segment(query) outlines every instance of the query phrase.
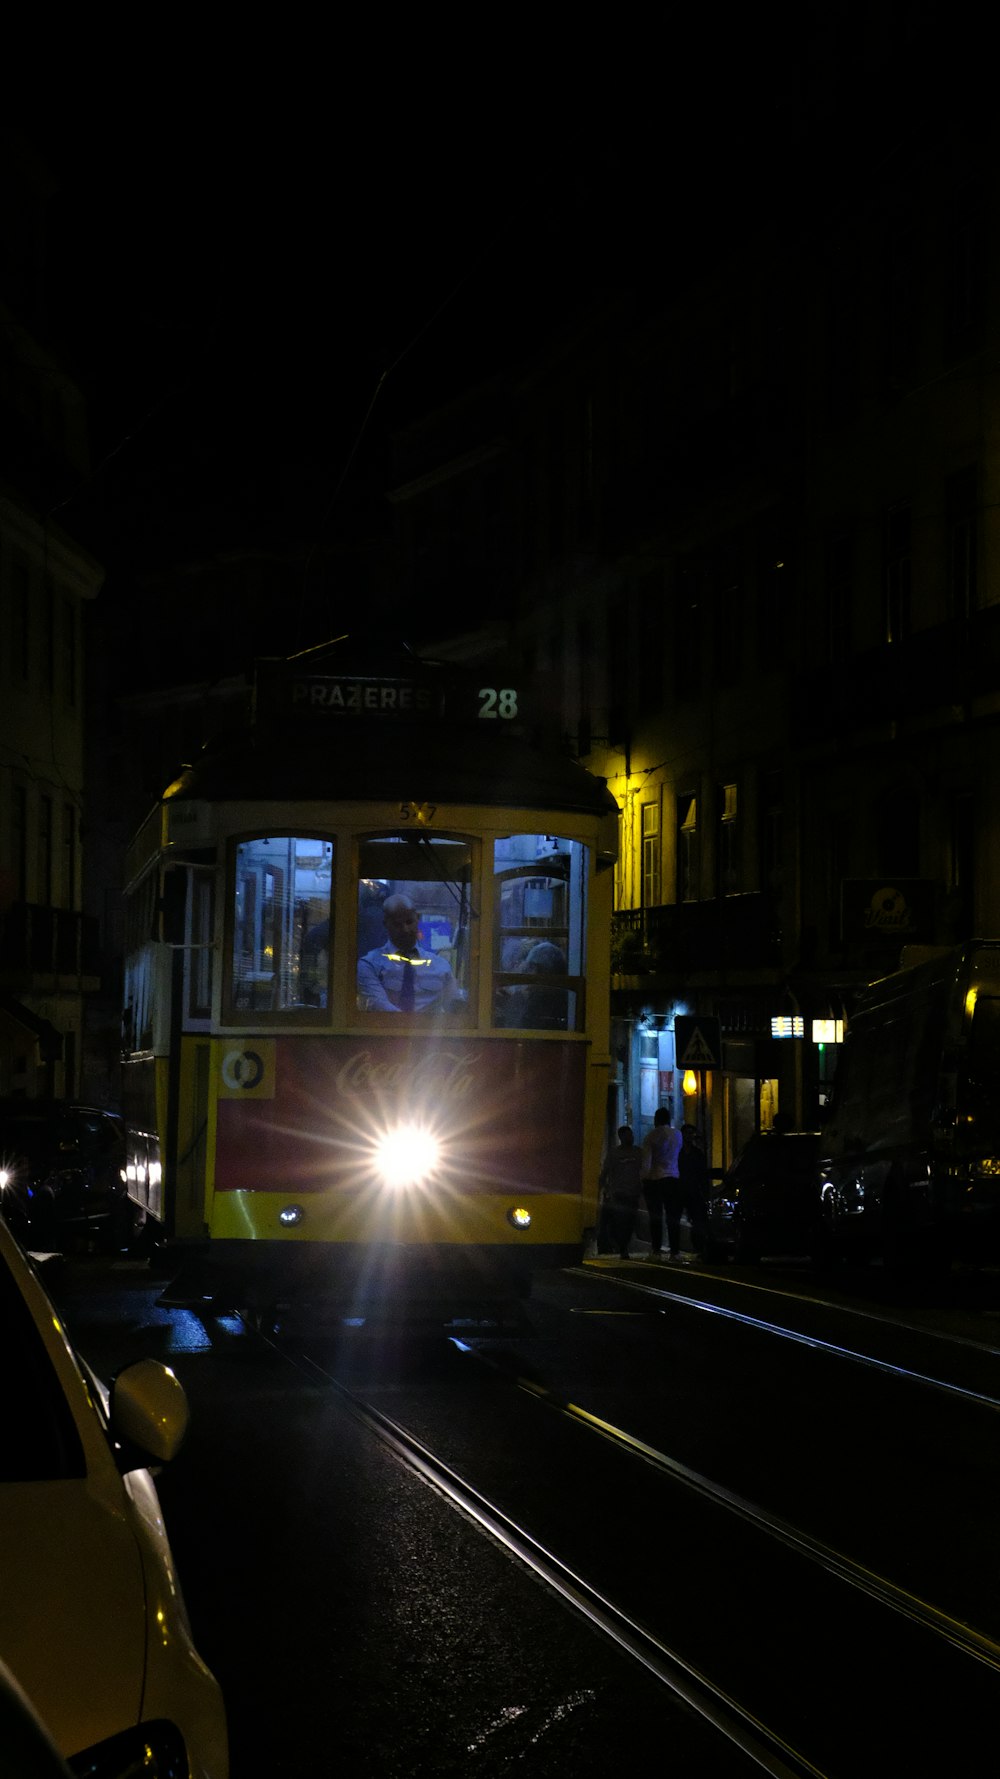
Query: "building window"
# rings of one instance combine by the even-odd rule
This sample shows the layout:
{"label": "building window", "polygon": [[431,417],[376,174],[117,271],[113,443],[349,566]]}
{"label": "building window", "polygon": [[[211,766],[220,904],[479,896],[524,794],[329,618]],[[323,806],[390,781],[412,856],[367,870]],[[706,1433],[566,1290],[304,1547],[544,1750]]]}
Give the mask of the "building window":
{"label": "building window", "polygon": [[76,900],[76,815],[73,803],[65,803],[63,807],[62,826],[63,854],[63,882],[62,886],[63,906],[68,909],[74,909]]}
{"label": "building window", "polygon": [[74,602],[66,597],[62,603],[62,623],[61,630],[63,682],[66,699],[70,707],[76,706],[77,700],[78,668],[77,633],[77,611]]}
{"label": "building window", "polygon": [[677,797],[677,902],[697,901],[700,891],[700,862],[697,796],[692,793]]}
{"label": "building window", "polygon": [[911,626],[912,540],[912,517],[909,502],[901,502],[887,508],[884,521],[883,561],[884,611],[884,635],[887,643],[896,644],[909,637]]}
{"label": "building window", "polygon": [[40,605],[42,619],[41,660],[44,688],[50,696],[55,688],[55,600],[52,588],[47,587]]}
{"label": "building window", "polygon": [[661,904],[661,859],[659,806],[658,801],[642,804],[641,814],[642,872],[642,906],[647,909]]}
{"label": "building window", "polygon": [[27,878],[28,856],[27,827],[27,792],[24,785],[14,782],[11,788],[11,855],[15,880],[17,887],[17,899],[22,902],[27,901]]}
{"label": "building window", "polygon": [[959,938],[972,937],[974,927],[975,815],[972,791],[961,791],[953,797],[950,813],[950,841],[949,886],[954,922],[954,937]]}
{"label": "building window", "polygon": [[737,895],[741,889],[740,828],[738,817],[738,786],[734,783],[718,785],[717,794],[718,821],[716,841],[717,857],[716,861],[717,893],[721,896]]}
{"label": "building window", "polygon": [[38,798],[37,867],[36,902],[49,907],[52,901],[53,827],[53,803],[50,797],[42,795]]}
{"label": "building window", "polygon": [[26,563],[15,559],[12,566],[11,629],[11,676],[26,682],[30,676],[30,635],[31,579],[30,571]]}
{"label": "building window", "polygon": [[948,581],[948,614],[953,621],[969,618],[976,608],[978,475],[977,466],[971,466],[947,478],[946,484],[947,571]]}

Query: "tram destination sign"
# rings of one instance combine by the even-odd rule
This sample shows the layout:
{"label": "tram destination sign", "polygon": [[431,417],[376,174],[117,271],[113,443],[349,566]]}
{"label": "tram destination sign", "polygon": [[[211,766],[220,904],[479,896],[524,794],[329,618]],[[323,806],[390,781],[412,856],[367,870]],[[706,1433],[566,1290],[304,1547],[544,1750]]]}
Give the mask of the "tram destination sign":
{"label": "tram destination sign", "polygon": [[256,702],[258,713],[296,715],[336,721],[364,718],[391,721],[481,721],[500,727],[512,727],[524,715],[519,687],[515,685],[455,679],[316,673],[272,670],[262,673],[258,664]]}
{"label": "tram destination sign", "polygon": [[439,718],[444,715],[444,689],[419,682],[388,678],[358,678],[345,676],[298,675],[287,681],[287,705],[303,714],[342,716],[420,717]]}

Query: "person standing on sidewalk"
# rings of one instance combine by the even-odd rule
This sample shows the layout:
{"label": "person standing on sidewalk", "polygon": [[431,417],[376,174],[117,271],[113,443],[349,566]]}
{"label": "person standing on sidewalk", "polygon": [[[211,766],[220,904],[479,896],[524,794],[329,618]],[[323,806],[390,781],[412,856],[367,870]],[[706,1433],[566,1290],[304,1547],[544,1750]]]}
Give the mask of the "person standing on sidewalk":
{"label": "person standing on sidewalk", "polygon": [[683,1207],[689,1221],[693,1256],[697,1257],[708,1249],[708,1212],[710,1179],[708,1162],[702,1140],[694,1124],[684,1123],[681,1128],[683,1144],[678,1163],[679,1178],[683,1189]]}
{"label": "person standing on sidewalk", "polygon": [[642,1189],[642,1151],[635,1146],[633,1129],[627,1124],[618,1128],[618,1147],[608,1158],[602,1173],[601,1183],[610,1235],[616,1244],[620,1258],[630,1259],[630,1244]]}
{"label": "person standing on sidewalk", "polygon": [[672,1128],[669,1108],[661,1107],[655,1112],[653,1128],[647,1132],[643,1142],[643,1191],[649,1215],[650,1235],[650,1260],[660,1260],[662,1256],[664,1218],[666,1222],[670,1259],[676,1258],[680,1251],[680,1223],[685,1194],[679,1178],[678,1159],[683,1143],[682,1133]]}

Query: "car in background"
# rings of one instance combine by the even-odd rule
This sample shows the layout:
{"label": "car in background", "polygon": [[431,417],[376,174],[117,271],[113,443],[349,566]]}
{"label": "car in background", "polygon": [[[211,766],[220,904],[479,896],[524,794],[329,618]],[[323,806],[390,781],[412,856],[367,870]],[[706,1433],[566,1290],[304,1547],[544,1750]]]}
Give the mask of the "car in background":
{"label": "car in background", "polygon": [[74,1352],[37,1272],[0,1216],[0,1374],[4,1407],[0,1470],[0,1661],[73,1772],[94,1779],[228,1779],[228,1747],[224,1708],[218,1685],[194,1645],[150,1467],[168,1462],[182,1443],[189,1415],[183,1388],[168,1366],[148,1357],[125,1366],[106,1390]]}
{"label": "car in background", "polygon": [[764,1256],[808,1255],[816,1261],[823,1257],[824,1241],[818,1168],[821,1138],[818,1131],[764,1131],[752,1136],[709,1195],[708,1256],[727,1257],[740,1262],[757,1262]]}
{"label": "car in background", "polygon": [[126,1140],[124,1120],[109,1110],[70,1103],[24,1100],[0,1100],[0,1199],[7,1222],[26,1247],[58,1251],[95,1245],[107,1248],[124,1245],[128,1238],[129,1208],[125,1182]]}

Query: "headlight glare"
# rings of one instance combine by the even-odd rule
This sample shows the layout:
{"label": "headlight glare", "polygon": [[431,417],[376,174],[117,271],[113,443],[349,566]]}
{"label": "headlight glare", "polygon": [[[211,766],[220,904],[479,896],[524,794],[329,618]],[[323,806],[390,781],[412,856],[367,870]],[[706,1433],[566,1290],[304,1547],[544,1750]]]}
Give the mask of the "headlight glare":
{"label": "headlight glare", "polygon": [[386,1132],[379,1140],[375,1149],[375,1165],[384,1184],[393,1187],[406,1187],[423,1184],[435,1174],[442,1159],[441,1144],[435,1135],[426,1128],[415,1125],[405,1125]]}

